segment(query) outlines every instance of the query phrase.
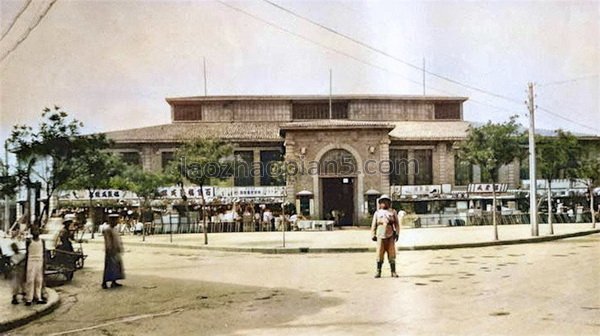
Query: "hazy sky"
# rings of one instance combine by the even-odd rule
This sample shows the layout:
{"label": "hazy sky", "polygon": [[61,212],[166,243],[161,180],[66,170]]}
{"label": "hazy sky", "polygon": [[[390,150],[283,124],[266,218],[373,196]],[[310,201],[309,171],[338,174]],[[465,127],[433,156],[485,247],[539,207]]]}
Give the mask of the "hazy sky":
{"label": "hazy sky", "polygon": [[496,95],[492,96],[427,75],[427,94],[468,96],[471,100],[465,104],[465,119],[475,121],[504,121],[512,114],[520,114],[524,123],[527,81],[537,82],[537,104],[571,121],[560,119],[545,111],[538,111],[536,120],[539,128],[561,128],[583,133],[600,135],[600,1],[529,2],[519,1],[484,2],[448,1],[437,2],[359,1],[272,1],[296,13],[394,56],[395,60],[373,51],[300,19],[262,0],[226,1],[229,7],[218,1],[56,1],[39,24],[20,45],[11,51],[52,1],[32,1],[7,34],[9,27],[29,0],[0,0],[0,31],[4,37],[0,42],[0,137],[3,142],[14,123],[35,123],[43,108],[57,104],[84,122],[86,131],[104,131],[168,123],[170,114],[165,97],[203,95],[202,60],[206,56],[209,94],[328,94],[329,68],[333,70],[333,94],[422,94],[421,72],[397,60],[420,66],[424,57],[429,71]]}

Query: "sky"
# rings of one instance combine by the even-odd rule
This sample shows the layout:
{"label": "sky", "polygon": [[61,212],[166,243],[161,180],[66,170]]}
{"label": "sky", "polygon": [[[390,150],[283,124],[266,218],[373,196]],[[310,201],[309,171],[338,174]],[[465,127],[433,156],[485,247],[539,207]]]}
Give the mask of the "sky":
{"label": "sky", "polygon": [[425,59],[426,94],[470,97],[464,107],[464,119],[471,121],[506,121],[514,113],[526,125],[527,82],[534,82],[536,95],[536,128],[561,129],[600,136],[600,1],[492,1],[284,1],[280,0],[216,1],[174,1],[0,0],[0,141],[4,141],[14,124],[35,125],[44,107],[58,105],[84,123],[84,132],[108,131],[170,123],[170,110],[165,97],[204,95],[203,58],[207,66],[208,95],[329,94],[329,68],[333,74],[333,94],[423,94],[421,65]]}

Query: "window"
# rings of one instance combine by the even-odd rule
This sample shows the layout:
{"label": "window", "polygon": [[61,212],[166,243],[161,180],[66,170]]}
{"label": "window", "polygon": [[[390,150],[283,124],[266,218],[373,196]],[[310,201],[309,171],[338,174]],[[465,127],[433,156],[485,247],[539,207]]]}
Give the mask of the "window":
{"label": "window", "polygon": [[379,197],[379,195],[367,195],[367,199],[368,211],[370,215],[373,215],[378,208],[377,200]]}
{"label": "window", "polygon": [[391,162],[390,173],[390,185],[408,185],[408,173],[409,175],[408,166],[408,150],[400,149],[390,149],[390,158]]}
{"label": "window", "polygon": [[165,170],[169,163],[174,160],[174,152],[161,152],[161,166],[163,170]]}
{"label": "window", "polygon": [[175,105],[174,108],[174,115],[173,117],[174,121],[189,121],[202,120],[202,105]]}
{"label": "window", "polygon": [[527,159],[525,159],[520,161],[520,178],[521,180],[525,179],[529,179],[529,160]]}
{"label": "window", "polygon": [[304,196],[300,196],[300,214],[304,216],[310,216],[310,196],[306,196],[302,195]]}
{"label": "window", "polygon": [[435,103],[435,119],[448,120],[460,120],[460,103]]}
{"label": "window", "polygon": [[[329,119],[329,105],[328,101],[323,103],[294,103],[292,106],[292,119]],[[332,105],[332,119],[348,119],[348,114],[347,103],[343,102],[333,102]]]}
{"label": "window", "polygon": [[280,163],[283,163],[283,156],[280,150],[267,150],[260,152],[260,182],[261,186],[278,186],[285,185],[285,181],[284,176],[281,171],[283,167],[280,167]]}
{"label": "window", "polygon": [[233,153],[236,158],[234,168],[235,166],[234,181],[234,186],[254,186],[254,178],[252,172],[252,167],[254,158],[253,155],[253,151],[237,151]]}
{"label": "window", "polygon": [[428,149],[423,150],[414,150],[415,168],[415,185],[429,185],[433,183],[432,166],[432,150]]}
{"label": "window", "polygon": [[467,161],[461,159],[457,156],[455,156],[455,184],[460,186],[469,184],[473,182],[473,165]]}
{"label": "window", "polygon": [[122,161],[127,164],[131,165],[135,165],[137,166],[141,165],[141,157],[139,153],[140,152],[123,152],[121,153],[120,153]]}

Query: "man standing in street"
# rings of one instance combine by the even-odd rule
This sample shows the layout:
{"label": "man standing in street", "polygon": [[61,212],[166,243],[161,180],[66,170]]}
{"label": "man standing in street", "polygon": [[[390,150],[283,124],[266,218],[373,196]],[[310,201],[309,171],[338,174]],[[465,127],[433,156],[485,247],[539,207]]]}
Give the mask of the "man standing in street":
{"label": "man standing in street", "polygon": [[103,275],[102,288],[107,290],[108,286],[107,283],[112,282],[111,288],[123,286],[116,281],[125,278],[123,267],[121,254],[123,251],[122,245],[119,233],[116,228],[117,222],[119,215],[117,214],[111,214],[109,217],[109,222],[110,228],[104,230],[105,254],[104,274]]}
{"label": "man standing in street", "polygon": [[386,195],[382,195],[378,200],[379,209],[374,213],[371,228],[372,240],[377,242],[377,270],[375,278],[380,278],[385,253],[387,253],[388,260],[390,264],[391,274],[392,277],[397,278],[398,276],[395,265],[396,250],[395,243],[398,239],[399,229],[400,229],[398,216],[395,210],[391,208],[391,201],[390,197]]}
{"label": "man standing in street", "polygon": [[46,304],[46,301],[42,294],[43,288],[43,280],[45,265],[44,266],[45,245],[43,240],[39,236],[39,228],[35,227],[32,230],[32,239],[27,243],[26,256],[26,306],[30,306],[35,298],[35,303],[42,304]]}

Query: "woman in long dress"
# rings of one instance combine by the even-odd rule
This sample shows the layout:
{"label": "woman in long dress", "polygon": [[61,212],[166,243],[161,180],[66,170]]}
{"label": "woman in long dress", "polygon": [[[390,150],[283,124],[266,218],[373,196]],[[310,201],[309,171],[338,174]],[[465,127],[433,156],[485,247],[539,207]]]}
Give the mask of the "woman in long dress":
{"label": "woman in long dress", "polygon": [[104,230],[105,254],[105,261],[102,288],[107,289],[108,287],[107,283],[112,281],[111,287],[113,288],[123,286],[116,281],[125,278],[121,254],[123,251],[121,240],[118,232],[116,228],[116,219],[111,216],[110,218],[110,228]]}

